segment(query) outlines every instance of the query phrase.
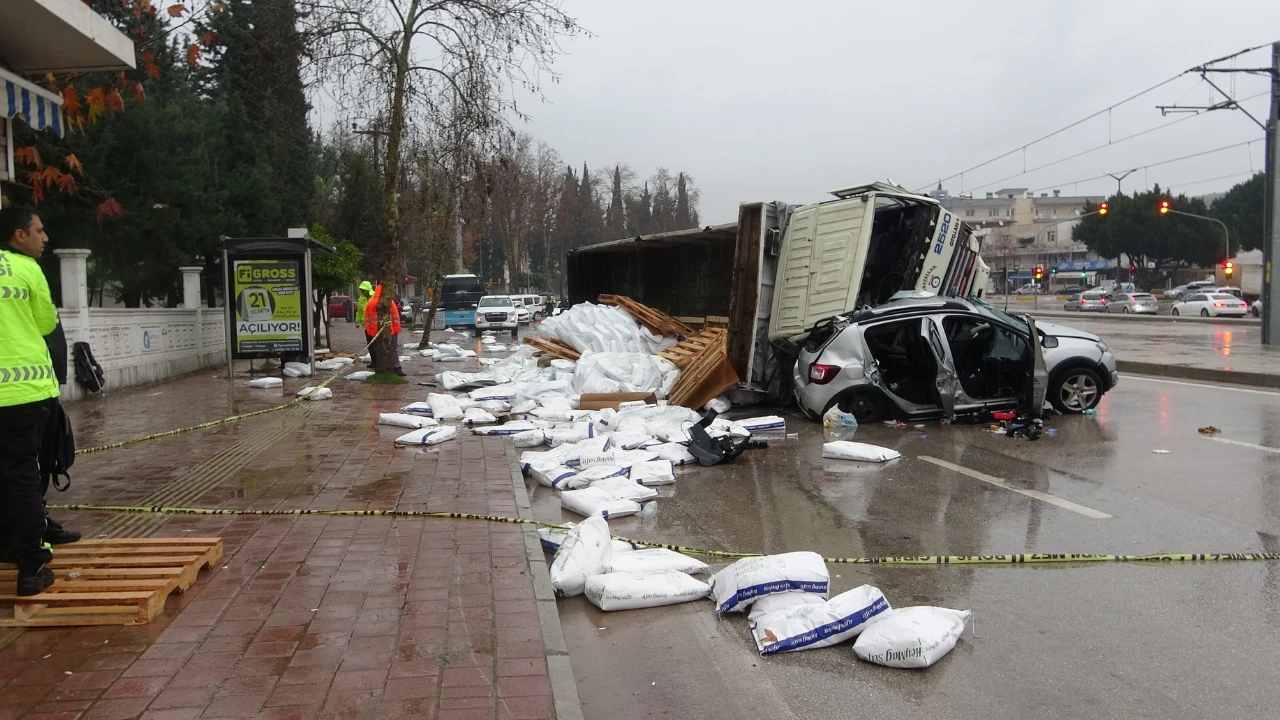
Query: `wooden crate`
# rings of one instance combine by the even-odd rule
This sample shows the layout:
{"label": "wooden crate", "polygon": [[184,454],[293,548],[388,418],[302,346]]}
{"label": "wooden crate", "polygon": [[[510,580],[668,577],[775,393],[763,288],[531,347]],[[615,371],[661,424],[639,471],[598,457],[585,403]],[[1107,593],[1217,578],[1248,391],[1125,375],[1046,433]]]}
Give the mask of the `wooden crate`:
{"label": "wooden crate", "polygon": [[15,595],[17,569],[12,565],[0,564],[0,627],[19,627],[146,624],[161,612],[169,593],[184,591],[192,585],[202,567],[212,567],[221,561],[223,550],[221,538],[105,538],[84,540],[54,548],[54,559],[48,566],[57,578],[54,585],[37,595],[22,598]]}

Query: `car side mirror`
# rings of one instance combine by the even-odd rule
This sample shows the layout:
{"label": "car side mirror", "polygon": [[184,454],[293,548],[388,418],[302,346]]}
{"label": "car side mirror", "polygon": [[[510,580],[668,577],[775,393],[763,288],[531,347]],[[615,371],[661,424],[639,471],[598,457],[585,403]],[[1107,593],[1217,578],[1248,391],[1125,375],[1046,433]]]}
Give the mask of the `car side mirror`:
{"label": "car side mirror", "polygon": [[1041,345],[1045,348],[1055,348],[1059,346],[1059,342],[1057,338],[1053,336],[1043,335],[1041,337]]}

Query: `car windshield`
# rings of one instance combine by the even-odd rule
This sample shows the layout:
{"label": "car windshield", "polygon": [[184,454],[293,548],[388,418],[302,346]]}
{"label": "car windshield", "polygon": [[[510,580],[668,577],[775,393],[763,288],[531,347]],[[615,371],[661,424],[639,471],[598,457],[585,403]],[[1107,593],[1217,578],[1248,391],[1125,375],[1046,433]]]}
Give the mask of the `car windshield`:
{"label": "car windshield", "polygon": [[513,305],[510,298],[502,296],[492,296],[481,298],[479,302],[479,307],[509,307]]}
{"label": "car windshield", "polygon": [[1090,301],[1100,301],[1105,297],[1101,294],[1097,293],[1089,293],[1083,295],[1083,299]]}
{"label": "car windshield", "polygon": [[977,298],[969,298],[969,300],[975,307],[979,313],[986,315],[992,318],[1010,325],[1015,328],[1024,331],[1028,331],[1029,329],[1026,322],[1022,319],[997,308]]}

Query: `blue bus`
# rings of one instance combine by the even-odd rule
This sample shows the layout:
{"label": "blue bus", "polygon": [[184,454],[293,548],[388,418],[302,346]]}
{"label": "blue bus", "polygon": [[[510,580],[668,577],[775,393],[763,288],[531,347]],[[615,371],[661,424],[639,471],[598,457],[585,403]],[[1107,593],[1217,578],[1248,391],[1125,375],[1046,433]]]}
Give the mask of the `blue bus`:
{"label": "blue bus", "polygon": [[456,328],[475,328],[475,309],[480,299],[485,293],[484,285],[480,278],[472,274],[445,275],[442,281],[441,302],[445,326]]}

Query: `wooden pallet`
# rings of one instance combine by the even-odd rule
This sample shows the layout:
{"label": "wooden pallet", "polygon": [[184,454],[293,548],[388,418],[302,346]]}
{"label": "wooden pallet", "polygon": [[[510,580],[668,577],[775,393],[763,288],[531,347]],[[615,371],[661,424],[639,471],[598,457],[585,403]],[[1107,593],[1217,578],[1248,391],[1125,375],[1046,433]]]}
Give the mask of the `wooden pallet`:
{"label": "wooden pallet", "polygon": [[663,350],[659,354],[681,369],[680,375],[672,388],[669,398],[671,403],[699,410],[710,400],[740,381],[726,355],[727,331],[719,328],[711,328]]}
{"label": "wooden pallet", "polygon": [[146,624],[163,610],[168,595],[174,591],[184,591],[194,583],[201,567],[212,567],[221,561],[223,550],[221,538],[84,539],[54,548],[54,559],[48,566],[56,575],[55,583],[39,595],[21,597],[15,596],[17,569],[12,565],[0,564],[0,627],[19,627]]}
{"label": "wooden pallet", "polygon": [[597,298],[600,303],[619,307],[625,310],[644,326],[658,335],[676,335],[682,337],[694,335],[694,330],[673,317],[625,296],[602,294]]}
{"label": "wooden pallet", "polygon": [[581,353],[575,349],[557,340],[551,338],[533,337],[524,337],[521,342],[556,358],[564,359],[576,362],[580,358]]}
{"label": "wooden pallet", "polygon": [[718,349],[723,351],[727,342],[727,334],[725,330],[712,328],[685,339],[674,345],[659,351],[659,355],[669,360],[678,367],[684,368],[704,354],[710,349]]}

